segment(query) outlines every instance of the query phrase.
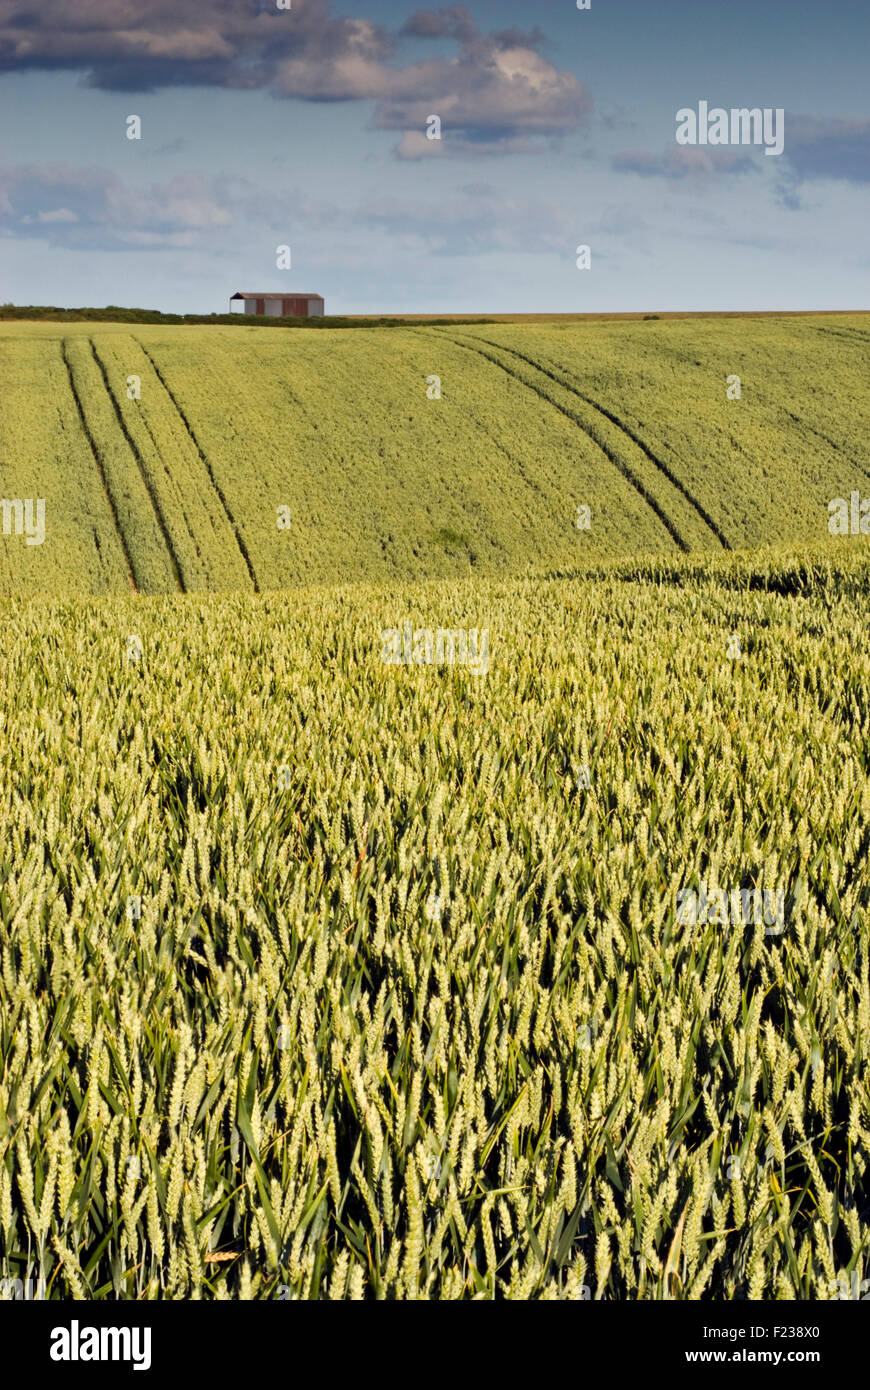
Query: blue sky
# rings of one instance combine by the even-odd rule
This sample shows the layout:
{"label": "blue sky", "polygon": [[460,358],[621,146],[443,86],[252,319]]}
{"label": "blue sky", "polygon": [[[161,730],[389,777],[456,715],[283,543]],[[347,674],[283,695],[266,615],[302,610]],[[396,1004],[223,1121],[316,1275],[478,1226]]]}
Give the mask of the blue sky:
{"label": "blue sky", "polygon": [[[234,289],[319,291],[331,312],[562,312],[869,307],[870,292],[870,0],[735,0],[594,0],[586,12],[570,0],[472,0],[464,5],[421,7],[395,0],[293,0],[288,12],[269,0],[40,0],[0,0],[0,300],[71,305],[133,304],[177,312],[223,312]],[[675,113],[703,101],[721,106],[784,109],[784,153],[768,158],[762,148],[678,147]],[[442,115],[442,141],[424,138],[429,114]],[[276,269],[276,247],[292,247],[292,270]],[[127,116],[141,116],[142,140],[126,139]],[[591,246],[591,269],[577,270],[576,246]]]}

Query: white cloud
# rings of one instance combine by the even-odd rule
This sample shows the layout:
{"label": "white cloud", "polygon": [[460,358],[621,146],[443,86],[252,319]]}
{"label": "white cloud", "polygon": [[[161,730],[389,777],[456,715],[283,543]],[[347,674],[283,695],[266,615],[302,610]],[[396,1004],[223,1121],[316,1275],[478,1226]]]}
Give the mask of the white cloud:
{"label": "white cloud", "polygon": [[444,145],[442,140],[428,139],[424,133],[419,131],[411,131],[405,133],[395,148],[395,153],[400,160],[416,160],[434,157],[442,156],[444,151]]}
{"label": "white cloud", "polygon": [[44,224],[57,223],[75,223],[79,221],[77,214],[68,208],[63,207],[52,210],[40,211],[37,215],[37,221]]}

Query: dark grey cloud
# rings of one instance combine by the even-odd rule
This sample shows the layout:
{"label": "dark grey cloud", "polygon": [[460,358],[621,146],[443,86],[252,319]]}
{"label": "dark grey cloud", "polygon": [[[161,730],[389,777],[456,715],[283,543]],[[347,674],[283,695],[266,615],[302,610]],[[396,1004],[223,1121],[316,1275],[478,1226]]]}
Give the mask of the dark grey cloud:
{"label": "dark grey cloud", "polygon": [[861,184],[870,183],[870,118],[822,118],[786,115],[785,124],[785,145],[783,157],[792,176],[799,181],[834,179]]}
{"label": "dark grey cloud", "polygon": [[366,19],[334,16],[330,0],[293,0],[292,9],[284,10],[257,0],[105,0],[41,0],[37,15],[21,13],[20,0],[0,0],[0,70],[53,69],[66,68],[84,71],[89,85],[112,90],[150,90],[169,85],[218,85],[232,87],[271,87],[283,61],[302,58],[324,71],[354,57],[383,63],[395,52],[396,40],[383,28]]}
{"label": "dark grey cloud", "polygon": [[414,13],[401,28],[400,33],[405,36],[424,38],[454,38],[466,42],[477,34],[477,27],[467,7],[460,5],[450,5],[436,11],[421,10]]}
{"label": "dark grey cloud", "polygon": [[[592,108],[589,93],[573,75],[557,68],[538,52],[544,36],[539,29],[480,32],[465,6],[454,5],[434,11],[417,11],[396,35],[365,17],[338,16],[329,0],[292,0],[292,10],[259,0],[73,0],[42,0],[38,11],[22,9],[21,0],[0,0],[0,71],[81,70],[88,86],[131,93],[185,85],[268,90],[276,97],[318,101],[373,101],[373,127],[410,134],[424,128],[429,114],[440,114],[446,130],[483,152],[509,152],[522,137],[552,136],[576,129]],[[456,56],[400,64],[402,38],[445,38],[457,44]]]}
{"label": "dark grey cloud", "polygon": [[[437,10],[419,10],[399,30],[400,35],[426,39],[453,38],[467,45],[483,37],[468,8],[461,5],[450,5]],[[538,47],[545,39],[545,33],[538,27],[531,31],[525,31],[514,27],[505,30],[495,31],[488,36],[488,41],[502,47]]]}

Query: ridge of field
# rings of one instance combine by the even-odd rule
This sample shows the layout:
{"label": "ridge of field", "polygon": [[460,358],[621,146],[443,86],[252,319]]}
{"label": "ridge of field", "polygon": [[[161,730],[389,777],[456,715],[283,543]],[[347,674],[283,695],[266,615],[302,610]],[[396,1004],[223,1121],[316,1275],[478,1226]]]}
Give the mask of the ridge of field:
{"label": "ridge of field", "polygon": [[351,326],[380,328],[413,324],[514,323],[557,323],[706,318],[810,317],[834,314],[866,319],[870,314],[869,309],[721,310],[695,310],[564,312],[373,313],[300,318],[291,316],[248,316],[241,312],[200,314],[170,312],[121,306],[77,307],[2,304],[0,308],[0,321],[50,322],[103,324],[110,323],[143,324],[230,325],[234,327],[292,328],[301,327],[323,330]]}
{"label": "ridge of field", "polygon": [[[117,306],[65,308],[58,306],[28,306],[0,305],[0,322],[120,324],[159,324],[246,327],[251,326],[252,318],[241,312],[201,314],[190,313],[182,314]],[[258,315],[252,321],[256,326],[273,330],[300,328],[318,331],[329,331],[344,327],[390,328],[397,322],[435,322],[440,323],[474,321],[492,322],[491,316],[435,315],[408,315],[400,317],[385,315],[309,317]]]}
{"label": "ridge of field", "polygon": [[[870,974],[870,653],[870,555],[849,540],[808,551],[658,556],[569,580],[469,580],[253,595],[128,597],[3,604],[0,776],[0,1279],[29,1280],[49,1298],[859,1299],[870,1262]],[[489,670],[383,663],[383,630],[404,625],[488,633]],[[783,908],[746,921],[679,914],[682,893],[781,892]]]}
{"label": "ridge of field", "polygon": [[[145,326],[8,322],[0,325],[0,464],[4,498],[45,498],[47,535],[41,546],[11,535],[0,536],[0,592],[15,594],[267,590],[300,584],[544,573],[641,552],[741,549],[769,543],[805,543],[826,537],[830,499],[870,492],[870,331],[856,315],[540,324],[459,324],[275,335],[260,328]],[[731,374],[741,377],[742,399],[727,401],[725,383]],[[591,530],[577,530],[577,508],[591,508]],[[442,398],[427,399],[427,385],[438,377]],[[289,508],[290,528],[278,529],[279,508]]]}

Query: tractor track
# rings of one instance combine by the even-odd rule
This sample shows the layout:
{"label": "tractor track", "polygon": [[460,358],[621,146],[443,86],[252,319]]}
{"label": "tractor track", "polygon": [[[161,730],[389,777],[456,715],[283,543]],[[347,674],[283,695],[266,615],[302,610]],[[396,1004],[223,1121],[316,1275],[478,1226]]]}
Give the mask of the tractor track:
{"label": "tractor track", "polygon": [[[151,442],[155,456],[162,465],[171,485],[173,481],[172,474],[156,436],[145,414],[140,411],[138,417]],[[198,562],[203,567],[203,572],[207,574],[207,565],[203,558],[199,539],[192,526],[187,512],[182,503],[179,508],[187,529],[190,540]]]}
{"label": "tractor track", "polygon": [[150,499],[160,531],[168,552],[177,586],[182,593],[186,591],[178,559],[173,548],[171,537],[156,491],[139,450],[127,427],[110,385],[106,368],[99,356],[93,338],[88,339],[93,358],[99,369],[110,401],[120,428],[136,462],[144,485]]}
{"label": "tractor track", "polygon": [[610,422],[638,447],[659,472],[684,498],[726,551],[731,549],[729,542],[717,524],[698,500],[686,487],[663,460],[659,459],[639,436],[617,416],[596,401],[584,395],[555,364],[543,365],[515,349],[483,339],[490,346],[515,356],[547,377],[563,389],[574,395]]}
{"label": "tractor track", "polygon": [[[502,362],[481,348],[450,335],[446,335],[456,346],[478,354],[525,387],[530,389],[549,405],[567,418],[584,433],[618,470],[655,514],[680,549],[685,553],[690,553],[690,547],[671,520],[630,468],[619,459],[606,444],[594,438],[585,427],[579,417],[555,401],[542,389],[526,381]],[[434,332],[438,330],[423,330]]]}
{"label": "tractor track", "polygon": [[870,347],[870,336],[863,333],[859,330],[846,327],[842,328],[832,328],[809,323],[808,327],[814,332],[836,337],[853,344],[858,343]]}
{"label": "tractor track", "polygon": [[185,412],[148,349],[139,340],[138,345],[150,364],[183,424],[207,472],[210,481],[219,499],[249,574],[255,594],[260,591],[258,582],[249,551],[223,491],[216,478],[212,467],[192,428]]}
{"label": "tractor track", "polygon": [[832,439],[786,408],[785,414],[795,423],[824,442],[837,454],[844,458],[854,467],[858,468],[865,476],[870,477],[870,469],[850,457],[841,446],[837,445]]}
{"label": "tractor track", "polygon": [[82,429],[93,457],[121,546],[130,587],[137,594],[142,586],[136,575],[134,562],[121,524],[117,507],[107,476],[94,439],[86,420],[82,402],[75,384],[71,365],[68,358],[67,345],[69,339],[61,338],[61,355],[67,374],[69,385],[77,410]]}

